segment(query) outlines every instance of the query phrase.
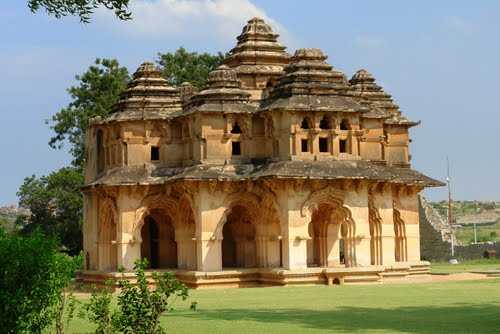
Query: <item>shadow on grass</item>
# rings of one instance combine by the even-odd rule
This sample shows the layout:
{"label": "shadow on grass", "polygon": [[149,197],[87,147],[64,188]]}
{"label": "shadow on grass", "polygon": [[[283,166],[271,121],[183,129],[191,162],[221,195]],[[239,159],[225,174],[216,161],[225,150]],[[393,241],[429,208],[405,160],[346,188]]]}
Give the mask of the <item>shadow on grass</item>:
{"label": "shadow on grass", "polygon": [[[287,309],[228,309],[200,310],[196,312],[182,315],[182,317],[191,317],[197,320],[217,320],[236,321],[241,320],[265,323],[288,324],[300,327],[328,331],[385,330],[399,331],[410,333],[432,334],[439,333],[495,333],[500,330],[500,305],[488,304],[455,304],[454,306],[444,307],[404,307],[392,309],[381,309],[357,307],[339,307],[333,310]],[[311,306],[314,306],[314,301],[311,301]]]}

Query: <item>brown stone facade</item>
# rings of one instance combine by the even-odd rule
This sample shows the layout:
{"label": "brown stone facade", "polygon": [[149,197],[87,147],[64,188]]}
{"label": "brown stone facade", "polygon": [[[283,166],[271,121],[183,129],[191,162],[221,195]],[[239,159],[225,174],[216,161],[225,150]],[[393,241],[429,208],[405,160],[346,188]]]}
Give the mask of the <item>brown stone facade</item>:
{"label": "brown stone facade", "polygon": [[384,280],[428,273],[428,263],[420,261],[418,194],[424,187],[442,185],[410,168],[408,128],[417,124],[406,119],[391,98],[367,71],[361,69],[350,80],[326,62],[326,56],[318,49],[299,49],[290,57],[267,24],[262,19],[255,18],[249,21],[224,64],[209,74],[208,86],[198,92],[187,83],[179,87],[169,86],[153,63],[142,63],[109,118],[92,120],[87,133],[87,156],[84,218],[85,282],[95,282],[118,276],[118,267],[130,272],[136,259],[147,258],[152,270],[172,270],[189,286],[281,285],[299,283],[336,283]]}

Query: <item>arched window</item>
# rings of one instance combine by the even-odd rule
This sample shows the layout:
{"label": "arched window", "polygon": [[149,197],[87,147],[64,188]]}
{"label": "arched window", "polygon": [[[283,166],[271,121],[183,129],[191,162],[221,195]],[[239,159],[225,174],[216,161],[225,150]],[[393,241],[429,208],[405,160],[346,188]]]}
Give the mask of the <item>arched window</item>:
{"label": "arched window", "polygon": [[306,117],[302,120],[301,124],[301,128],[304,129],[310,129],[312,128],[312,124],[311,120],[307,117]]}
{"label": "arched window", "polygon": [[231,132],[233,134],[241,134],[242,132],[240,127],[238,123],[236,122],[235,122],[232,127]]}
{"label": "arched window", "polygon": [[97,173],[99,173],[103,171],[105,167],[104,154],[105,156],[103,141],[103,134],[102,130],[98,129],[96,135],[96,143],[97,155],[96,160],[97,158]]}
{"label": "arched window", "polygon": [[332,127],[333,127],[331,118],[325,115],[320,121],[320,125],[319,123],[320,128],[324,130],[328,129],[332,129]]}
{"label": "arched window", "polygon": [[350,125],[348,120],[346,119],[342,119],[341,123],[340,124],[340,130],[350,130]]}

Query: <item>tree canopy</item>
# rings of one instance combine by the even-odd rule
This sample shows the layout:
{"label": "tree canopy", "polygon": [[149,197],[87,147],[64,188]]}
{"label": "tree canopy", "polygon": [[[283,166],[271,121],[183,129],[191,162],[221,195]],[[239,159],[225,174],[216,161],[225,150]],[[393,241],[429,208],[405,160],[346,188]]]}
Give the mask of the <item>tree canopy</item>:
{"label": "tree canopy", "polygon": [[69,88],[68,92],[71,98],[71,102],[52,117],[52,123],[51,127],[55,134],[49,141],[49,145],[53,148],[61,148],[66,139],[70,145],[70,152],[73,157],[73,165],[79,167],[83,167],[85,156],[84,142],[85,138],[85,132],[89,124],[89,120],[97,116],[106,117],[111,111],[113,104],[117,102],[119,98],[119,94],[125,89],[129,78],[128,70],[120,65],[116,59],[96,59],[93,65],[88,68],[86,72],[81,75],[76,75],[77,85]]}
{"label": "tree canopy", "polygon": [[207,53],[188,52],[185,48],[181,47],[173,53],[158,53],[159,58],[158,63],[162,67],[165,78],[173,85],[179,85],[184,82],[188,82],[196,86],[201,89],[205,84],[208,77],[208,73],[216,68],[221,64],[225,57],[223,53],[219,52],[214,55]]}
{"label": "tree canopy", "polygon": [[82,231],[81,231],[83,211],[83,199],[80,190],[84,180],[82,172],[78,168],[72,167],[67,167],[54,172],[49,175],[38,178],[34,176],[25,178],[24,182],[21,186],[18,192],[19,202],[20,206],[29,209],[31,213],[30,215],[19,216],[16,222],[21,228],[22,232],[28,234],[38,229],[42,231],[46,234],[57,238],[70,254],[77,254],[82,248]]}
{"label": "tree canopy", "polygon": [[41,9],[45,9],[48,14],[58,18],[65,16],[78,16],[83,23],[89,23],[91,16],[95,10],[100,7],[103,7],[109,10],[113,10],[116,17],[122,20],[127,20],[131,19],[131,14],[128,10],[128,5],[131,0],[28,0],[28,6],[33,13],[37,12]]}

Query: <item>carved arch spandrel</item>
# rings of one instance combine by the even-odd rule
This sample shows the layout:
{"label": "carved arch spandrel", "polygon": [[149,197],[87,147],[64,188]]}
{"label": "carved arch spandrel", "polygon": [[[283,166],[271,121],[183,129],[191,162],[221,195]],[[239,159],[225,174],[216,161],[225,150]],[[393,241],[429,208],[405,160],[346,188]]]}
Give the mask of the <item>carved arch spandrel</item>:
{"label": "carved arch spandrel", "polygon": [[[263,196],[259,196],[253,192],[243,192],[239,191],[227,195],[222,205],[227,208],[219,221],[213,235],[213,239],[218,240],[222,240],[222,230],[227,220],[227,216],[231,213],[232,209],[237,206],[243,206],[252,216],[254,222],[261,223],[265,223],[271,220],[279,220],[279,209],[275,200],[268,194],[263,193]],[[259,191],[257,186],[251,190]]]}
{"label": "carved arch spandrel", "polygon": [[137,209],[136,208],[134,225],[132,230],[134,236],[137,241],[142,242],[141,233],[141,229],[144,223],[144,220],[148,214],[150,214],[151,210],[157,209],[161,209],[166,211],[170,217],[173,222],[177,222],[179,213],[177,199],[170,197],[163,193],[156,194],[150,195],[143,199],[141,203]]}
{"label": "carved arch spandrel", "polygon": [[321,203],[334,203],[342,208],[345,195],[343,191],[337,189],[332,187],[325,187],[325,188],[312,192],[304,202],[301,207],[300,213],[302,217],[312,217],[312,213],[316,210]]}

